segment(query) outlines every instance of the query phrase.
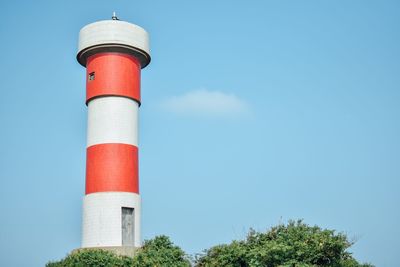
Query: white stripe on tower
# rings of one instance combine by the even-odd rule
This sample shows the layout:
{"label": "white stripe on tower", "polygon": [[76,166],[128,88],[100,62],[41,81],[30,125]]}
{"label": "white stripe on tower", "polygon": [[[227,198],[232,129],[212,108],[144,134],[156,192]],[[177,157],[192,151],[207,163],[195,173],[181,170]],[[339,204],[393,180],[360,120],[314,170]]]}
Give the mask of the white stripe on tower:
{"label": "white stripe on tower", "polygon": [[[140,219],[141,209],[141,200],[138,194],[123,192],[107,192],[103,193],[99,193],[89,194],[84,197],[83,208],[83,227],[82,231],[83,235],[82,243],[82,247],[122,246],[121,223],[121,207],[133,207],[135,211],[134,221],[135,226],[136,229],[140,229],[141,217]],[[134,241],[135,247],[139,247],[141,242],[140,237],[140,232],[134,235]]]}
{"label": "white stripe on tower", "polygon": [[140,103],[140,72],[150,61],[147,33],[142,28],[129,23],[117,20],[111,20],[92,23],[81,29],[79,43],[78,62],[87,68],[86,101],[88,108],[87,156],[86,175],[86,193],[83,203],[83,218],[82,247],[137,247],[141,245],[140,231],[141,211],[141,201],[139,193],[138,164],[138,111]]}
{"label": "white stripe on tower", "polygon": [[93,145],[104,143],[119,143],[130,144],[138,147],[138,111],[139,107],[137,102],[131,99],[124,97],[118,97],[110,96],[108,97],[101,97],[91,100],[88,104],[88,122],[87,145],[89,147]]}

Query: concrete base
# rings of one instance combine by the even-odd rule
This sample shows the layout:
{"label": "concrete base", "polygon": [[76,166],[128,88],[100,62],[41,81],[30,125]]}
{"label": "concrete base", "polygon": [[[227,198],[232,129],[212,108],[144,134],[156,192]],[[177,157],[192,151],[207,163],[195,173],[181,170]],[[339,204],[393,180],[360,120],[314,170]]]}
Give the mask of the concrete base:
{"label": "concrete base", "polygon": [[139,247],[125,246],[112,246],[110,247],[95,247],[81,248],[73,250],[72,253],[76,253],[81,251],[84,250],[99,249],[112,252],[116,254],[117,255],[123,256],[127,256],[133,258],[138,250],[140,249]]}

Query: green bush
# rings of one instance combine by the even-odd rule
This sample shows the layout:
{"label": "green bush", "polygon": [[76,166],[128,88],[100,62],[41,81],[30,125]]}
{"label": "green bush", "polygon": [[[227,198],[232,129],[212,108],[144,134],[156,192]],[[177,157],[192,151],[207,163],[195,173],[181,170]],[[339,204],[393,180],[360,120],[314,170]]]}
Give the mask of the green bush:
{"label": "green bush", "polygon": [[49,262],[45,267],[119,267],[132,266],[133,262],[133,259],[128,257],[122,256],[118,256],[111,252],[103,250],[97,249],[84,249],[72,253],[62,260],[57,262]]}
{"label": "green bush", "polygon": [[286,225],[279,225],[270,229],[265,233],[259,233],[251,230],[246,239],[242,241],[234,241],[228,245],[219,245],[206,250],[204,254],[197,257],[196,264],[197,267],[215,267],[219,266],[234,267],[254,267],[269,266],[306,267],[310,266],[349,267],[373,266],[368,264],[364,265],[358,263],[347,250],[352,244],[343,233],[336,234],[334,230],[324,230],[316,226],[311,227],[300,221],[291,221]]}
{"label": "green bush", "polygon": [[190,262],[186,257],[185,253],[171,242],[167,236],[159,236],[153,239],[145,241],[143,246],[137,253],[133,259],[125,256],[118,256],[111,252],[98,249],[83,249],[72,253],[62,260],[57,262],[49,262],[45,267],[159,267],[163,266],[180,267],[191,267]]}
{"label": "green bush", "polygon": [[144,242],[144,245],[137,255],[135,256],[133,264],[134,267],[160,267],[164,266],[179,267],[189,267],[191,266],[190,262],[184,252],[177,246],[172,243],[167,236],[159,236],[154,239],[150,240]]}

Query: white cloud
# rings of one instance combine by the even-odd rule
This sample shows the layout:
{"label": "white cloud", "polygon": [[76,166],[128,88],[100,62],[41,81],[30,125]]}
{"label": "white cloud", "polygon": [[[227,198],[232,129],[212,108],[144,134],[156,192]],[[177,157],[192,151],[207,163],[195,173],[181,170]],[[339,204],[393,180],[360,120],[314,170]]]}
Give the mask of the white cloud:
{"label": "white cloud", "polygon": [[218,91],[211,91],[203,89],[190,91],[182,95],[169,97],[162,102],[162,107],[167,111],[179,114],[186,115],[206,116],[208,117],[212,116],[225,117],[237,117],[247,115],[250,113],[249,105],[246,102],[235,95],[230,93],[225,93]]}

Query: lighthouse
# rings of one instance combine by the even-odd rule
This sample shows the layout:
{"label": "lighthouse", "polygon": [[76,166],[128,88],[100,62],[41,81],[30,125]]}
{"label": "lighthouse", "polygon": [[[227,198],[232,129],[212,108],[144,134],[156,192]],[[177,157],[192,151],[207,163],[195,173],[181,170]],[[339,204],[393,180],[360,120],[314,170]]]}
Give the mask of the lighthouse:
{"label": "lighthouse", "polygon": [[141,103],[140,90],[140,80],[141,70],[150,63],[149,40],[147,32],[141,27],[118,19],[114,13],[111,20],[105,20],[92,23],[85,26],[80,30],[79,37],[77,59],[80,64],[86,68],[86,103],[88,110],[86,160],[86,176],[85,195],[83,199],[82,236],[81,248],[133,248],[141,246],[141,200],[139,192],[139,176],[138,163],[139,159],[138,142],[138,114]]}

